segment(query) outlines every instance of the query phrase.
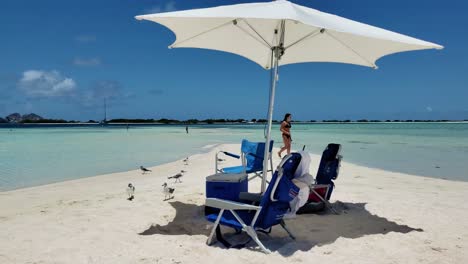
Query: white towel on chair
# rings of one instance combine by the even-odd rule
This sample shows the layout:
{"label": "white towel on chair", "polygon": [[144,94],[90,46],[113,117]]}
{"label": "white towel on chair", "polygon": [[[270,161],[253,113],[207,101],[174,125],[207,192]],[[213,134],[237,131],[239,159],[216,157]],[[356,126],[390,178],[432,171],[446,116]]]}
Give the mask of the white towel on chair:
{"label": "white towel on chair", "polygon": [[309,195],[310,191],[309,186],[314,180],[313,176],[309,174],[309,169],[311,161],[310,155],[306,152],[302,151],[298,153],[301,155],[301,161],[297,168],[292,181],[299,189],[298,195],[290,202],[290,212],[287,213],[288,217],[293,217],[296,213],[308,200]]}
{"label": "white towel on chair", "polygon": [[305,205],[308,200],[309,195],[310,191],[309,187],[307,184],[293,178],[293,182],[299,189],[298,195],[290,202],[290,209],[291,209],[290,213],[295,214],[301,207]]}
{"label": "white towel on chair", "polygon": [[310,175],[309,171],[311,160],[309,153],[308,153],[304,151],[299,151],[301,152],[297,152],[301,155],[301,160],[299,165],[298,166],[294,175],[294,179],[295,179],[309,185],[313,183],[314,179],[312,175]]}

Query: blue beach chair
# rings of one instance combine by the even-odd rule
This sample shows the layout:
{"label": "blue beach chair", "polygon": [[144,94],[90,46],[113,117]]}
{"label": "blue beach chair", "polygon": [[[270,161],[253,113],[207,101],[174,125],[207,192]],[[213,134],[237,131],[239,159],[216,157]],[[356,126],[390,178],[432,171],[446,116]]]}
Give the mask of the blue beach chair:
{"label": "blue beach chair", "polygon": [[338,176],[342,157],[340,153],[341,151],[341,144],[330,143],[323,152],[315,180],[315,183],[309,186],[310,190],[308,201],[297,213],[298,214],[314,213],[318,211],[322,210],[326,207],[336,214],[338,214],[329,201],[335,186],[334,181]]}
{"label": "blue beach chair", "polygon": [[[297,153],[292,153],[283,158],[272,178],[265,193],[262,197],[258,206],[250,204],[237,202],[215,198],[206,198],[206,206],[218,208],[219,212],[212,213],[206,216],[208,221],[214,222],[214,225],[206,244],[211,245],[215,234],[218,241],[228,248],[239,248],[244,246],[252,240],[266,253],[272,253],[262,244],[257,235],[257,231],[263,232],[268,229],[270,232],[272,227],[279,224],[283,227],[292,239],[295,239],[284,223],[283,218],[284,214],[289,210],[289,202],[297,196],[299,188],[295,185],[291,181],[302,157]],[[220,225],[222,225],[246,232],[250,236],[250,240],[245,243],[233,246],[222,237]]]}
{"label": "blue beach chair", "polygon": [[[262,178],[263,166],[263,161],[265,146],[265,142],[253,142],[243,139],[241,145],[241,155],[234,154],[226,151],[220,151],[216,153],[215,162],[215,173],[239,174],[240,173],[250,174],[254,174],[249,180],[258,177]],[[241,159],[242,165],[233,167],[219,168],[219,155],[221,153],[233,158]],[[267,171],[272,171],[273,167],[271,155],[272,150],[274,141],[270,141],[269,156],[270,170]]]}

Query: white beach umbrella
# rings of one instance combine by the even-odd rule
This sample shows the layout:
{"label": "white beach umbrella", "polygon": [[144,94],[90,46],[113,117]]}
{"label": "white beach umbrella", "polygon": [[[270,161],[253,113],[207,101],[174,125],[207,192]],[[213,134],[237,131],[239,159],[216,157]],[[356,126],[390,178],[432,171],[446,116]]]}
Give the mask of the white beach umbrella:
{"label": "white beach umbrella", "polygon": [[389,54],[406,51],[429,49],[442,49],[442,46],[351,20],[292,3],[284,0],[270,2],[241,4],[209,8],[170,12],[136,16],[137,20],[148,20],[164,25],[175,33],[176,41],[169,48],[199,48],[223,51],[233,53],[247,58],[255,62],[265,69],[271,69],[272,75],[268,114],[268,123],[267,127],[263,177],[261,192],[265,191],[271,127],[274,101],[278,72],[278,66],[295,63],[312,62],[332,62],[353,64],[377,68],[375,62],[380,58]]}

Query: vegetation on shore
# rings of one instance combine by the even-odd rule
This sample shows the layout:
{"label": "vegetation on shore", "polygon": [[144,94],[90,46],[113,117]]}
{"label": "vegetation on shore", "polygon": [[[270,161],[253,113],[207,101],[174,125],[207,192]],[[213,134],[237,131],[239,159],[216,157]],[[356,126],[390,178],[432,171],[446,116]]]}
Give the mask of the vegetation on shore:
{"label": "vegetation on shore", "polygon": [[[21,115],[18,113],[13,113],[4,118],[0,118],[0,123],[27,124],[56,124],[97,123],[105,123],[144,124],[185,124],[183,125],[192,124],[222,124],[245,123],[267,123],[266,119],[206,119],[200,120],[196,119],[180,120],[163,118],[161,119],[131,119],[121,118],[102,121],[89,120],[84,122],[72,120],[56,119],[45,118],[33,113],[25,115]],[[303,121],[295,120],[294,123],[369,123],[392,122],[439,122],[462,121],[468,121],[468,119],[462,120],[414,120],[410,119],[406,120],[369,120],[365,119],[353,120],[338,120],[334,119],[332,120],[311,120]],[[277,119],[272,122],[278,123]]]}

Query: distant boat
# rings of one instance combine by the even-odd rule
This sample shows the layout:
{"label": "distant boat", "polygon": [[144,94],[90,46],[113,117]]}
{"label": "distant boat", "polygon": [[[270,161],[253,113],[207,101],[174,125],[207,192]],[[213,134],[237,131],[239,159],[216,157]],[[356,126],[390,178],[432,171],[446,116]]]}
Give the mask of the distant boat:
{"label": "distant boat", "polygon": [[104,99],[104,119],[99,122],[99,125],[104,126],[106,126],[108,124],[107,119],[107,114],[106,103],[106,99]]}

